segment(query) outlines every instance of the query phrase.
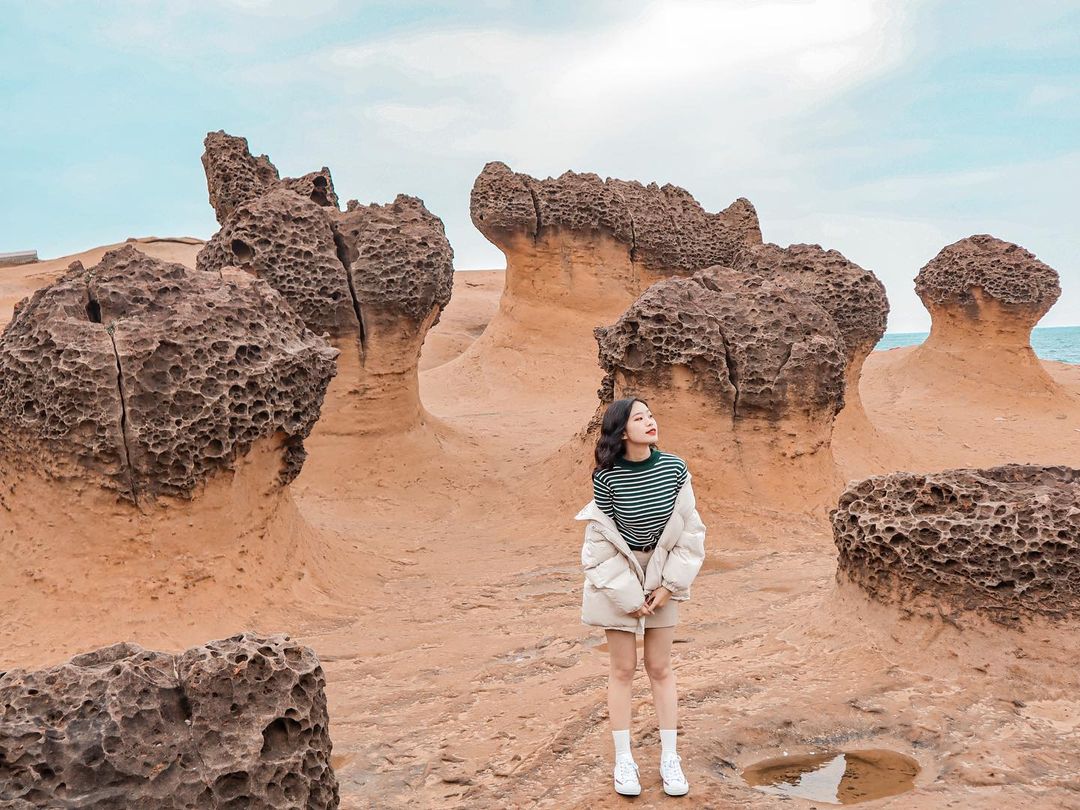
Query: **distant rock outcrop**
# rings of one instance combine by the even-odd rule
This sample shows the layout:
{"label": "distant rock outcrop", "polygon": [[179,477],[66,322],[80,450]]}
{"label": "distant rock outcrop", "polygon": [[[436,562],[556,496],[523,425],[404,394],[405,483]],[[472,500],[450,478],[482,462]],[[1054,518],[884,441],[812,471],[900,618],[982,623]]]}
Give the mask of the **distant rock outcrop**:
{"label": "distant rock outcrop", "polygon": [[873,599],[912,610],[927,606],[936,616],[936,605],[986,614],[1001,622],[1035,614],[1056,617],[1075,615],[1080,603],[1080,469],[1012,464],[987,469],[958,469],[926,474],[900,472],[850,483],[831,514],[834,539],[839,550],[838,580],[854,582]]}
{"label": "distant rock outcrop", "polygon": [[279,482],[284,485],[297,476],[305,456],[303,441],[318,418],[326,386],[334,373],[334,351],[310,331],[266,283],[231,269],[219,275],[203,273],[148,257],[130,245],[107,253],[99,264],[87,270],[75,262],[62,278],[22,302],[0,338],[0,474],[34,470],[52,478],[90,478],[132,500],[162,496],[190,498],[214,472],[229,469],[259,440],[281,437]]}
{"label": "distant rock outcrop", "polygon": [[655,284],[640,296],[613,326],[595,329],[601,367],[607,372],[599,393],[602,408],[615,397],[636,396],[646,399],[662,426],[662,441],[678,448],[695,447],[695,461],[725,498],[781,506],[810,502],[822,510],[835,476],[829,444],[833,421],[844,402],[844,342],[831,316],[804,291],[786,279],[724,268],[709,268],[687,279],[672,279]]}
{"label": "distant rock outcrop", "polygon": [[173,655],[145,650],[125,642],[74,657],[68,663],[38,671],[13,670],[0,674],[0,805],[13,808],[88,806],[99,808],[153,807],[158,808],[290,807],[335,808],[339,805],[338,784],[332,768],[324,673],[314,652],[282,635],[266,636],[245,633]]}
{"label": "distant rock outcrop", "polygon": [[762,242],[754,206],[742,198],[720,213],[707,212],[687,191],[676,186],[602,178],[592,173],[566,172],[556,178],[538,179],[514,171],[501,162],[490,162],[476,178],[470,199],[473,224],[506,256],[505,284],[499,309],[483,333],[459,358],[429,373],[430,384],[439,386],[466,378],[475,396],[491,398],[510,385],[514,395],[540,394],[553,386],[570,387],[586,402],[595,368],[595,345],[589,336],[592,327],[613,322],[650,284],[670,277],[684,277],[713,264],[729,264],[744,247]]}
{"label": "distant rock outcrop", "polygon": [[[627,261],[657,278],[688,274],[714,264],[731,264],[737,254],[748,245],[761,243],[760,227],[753,206],[742,197],[721,213],[707,213],[688,191],[676,186],[601,178],[595,174],[568,171],[558,177],[541,180],[511,170],[501,162],[488,163],[475,182],[471,198],[471,212],[474,225],[507,255],[509,287],[513,252],[522,250],[530,241],[538,254],[553,249],[560,240],[611,238],[622,246]],[[628,286],[623,294],[634,295],[643,288]],[[572,265],[577,257],[567,256],[562,263]]]}
{"label": "distant rock outcrop", "polygon": [[[332,387],[324,427],[330,433],[376,433],[409,428],[427,421],[418,394],[417,368],[423,340],[450,299],[453,280],[453,255],[441,221],[427,210],[421,200],[401,194],[389,205],[362,205],[351,199],[342,213],[327,169],[295,180],[246,182],[241,193],[214,192],[232,175],[218,167],[247,166],[247,176],[260,176],[254,167],[273,166],[265,156],[255,158],[248,154],[246,140],[212,132],[207,138],[204,159],[211,196],[223,226],[198,256],[198,268],[213,272],[231,264],[265,280],[278,290],[313,331],[326,334],[341,352],[339,381]],[[228,197],[229,205],[215,202]]]}
{"label": "distant rock outcrop", "polygon": [[1026,398],[1059,399],[1062,393],[1042,367],[1030,346],[1031,329],[1060,297],[1059,274],[1022,247],[985,234],[971,236],[943,248],[915,277],[916,291],[933,318],[929,337],[906,358],[901,373],[914,384],[942,388],[941,393],[953,399],[967,397],[1008,399],[1014,395]]}

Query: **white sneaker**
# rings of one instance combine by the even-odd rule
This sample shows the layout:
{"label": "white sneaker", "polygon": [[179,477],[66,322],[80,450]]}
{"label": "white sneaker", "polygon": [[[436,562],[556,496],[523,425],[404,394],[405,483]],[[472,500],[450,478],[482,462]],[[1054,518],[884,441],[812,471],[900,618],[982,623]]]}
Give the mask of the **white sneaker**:
{"label": "white sneaker", "polygon": [[627,796],[636,796],[641,794],[641,787],[638,776],[639,768],[631,757],[617,757],[614,770],[614,782],[616,793]]}
{"label": "white sneaker", "polygon": [[681,757],[675,754],[662,757],[660,770],[665,794],[672,796],[682,796],[688,793],[689,786],[681,767]]}

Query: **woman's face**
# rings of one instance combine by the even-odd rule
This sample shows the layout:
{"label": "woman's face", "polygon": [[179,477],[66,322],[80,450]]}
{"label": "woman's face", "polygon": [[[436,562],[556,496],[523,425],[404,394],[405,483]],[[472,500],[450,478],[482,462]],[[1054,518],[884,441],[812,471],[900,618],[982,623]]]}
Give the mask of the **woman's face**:
{"label": "woman's face", "polygon": [[643,402],[635,401],[632,406],[626,428],[624,432],[624,439],[640,444],[656,444],[658,435],[658,426],[649,409]]}

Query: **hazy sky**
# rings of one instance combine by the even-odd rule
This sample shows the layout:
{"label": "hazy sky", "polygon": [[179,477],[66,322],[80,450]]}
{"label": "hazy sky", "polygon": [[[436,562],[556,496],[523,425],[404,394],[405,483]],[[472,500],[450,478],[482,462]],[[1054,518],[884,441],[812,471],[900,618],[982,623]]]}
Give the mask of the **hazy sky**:
{"label": "hazy sky", "polygon": [[496,159],[540,178],[573,170],[686,186],[709,211],[745,195],[755,204],[768,242],[821,242],[873,271],[885,282],[892,305],[888,331],[925,330],[930,319],[912,290],[915,274],[942,246],[983,231],[1023,245],[1060,272],[1064,294],[1040,325],[1080,324],[1080,233],[1080,4],[1075,2],[799,0],[496,2],[207,0],[95,3],[0,0],[0,250],[35,249],[48,258],[142,234],[210,236],[216,229],[199,157],[206,131],[220,129],[247,137],[254,153],[267,153],[285,176],[330,166],[340,198],[385,203],[401,191],[418,196],[445,222],[459,269],[502,267],[502,255],[472,227],[468,212],[470,186],[485,162]]}

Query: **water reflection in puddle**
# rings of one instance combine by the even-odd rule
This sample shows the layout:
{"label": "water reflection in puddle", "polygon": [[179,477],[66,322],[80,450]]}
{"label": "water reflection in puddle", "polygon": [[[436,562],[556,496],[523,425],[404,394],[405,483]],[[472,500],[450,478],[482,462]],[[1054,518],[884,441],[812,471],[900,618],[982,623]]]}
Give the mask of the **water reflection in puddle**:
{"label": "water reflection in puddle", "polygon": [[894,795],[913,789],[915,777],[919,771],[918,763],[913,759],[899,753],[882,749],[871,749],[846,752],[831,752],[798,756],[772,758],[745,768],[742,775],[748,785],[768,794],[787,797],[794,797],[836,804],[852,804]]}

